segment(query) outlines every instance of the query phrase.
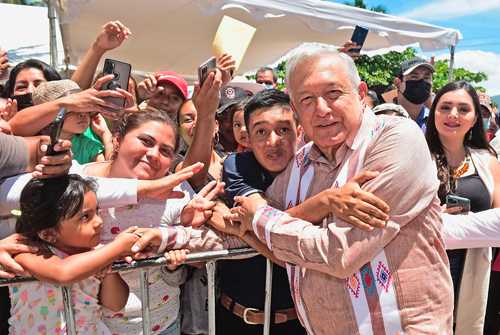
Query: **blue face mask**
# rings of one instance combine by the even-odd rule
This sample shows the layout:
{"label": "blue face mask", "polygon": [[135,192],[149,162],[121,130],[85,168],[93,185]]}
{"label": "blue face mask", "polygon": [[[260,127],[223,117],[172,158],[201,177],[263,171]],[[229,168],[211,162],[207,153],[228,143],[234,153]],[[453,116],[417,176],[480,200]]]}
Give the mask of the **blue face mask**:
{"label": "blue face mask", "polygon": [[489,129],[490,125],[490,118],[482,118],[483,126],[484,130],[487,131]]}
{"label": "blue face mask", "polygon": [[273,89],[273,87],[274,89],[273,84],[268,84],[264,83],[262,84],[265,88],[266,89]]}

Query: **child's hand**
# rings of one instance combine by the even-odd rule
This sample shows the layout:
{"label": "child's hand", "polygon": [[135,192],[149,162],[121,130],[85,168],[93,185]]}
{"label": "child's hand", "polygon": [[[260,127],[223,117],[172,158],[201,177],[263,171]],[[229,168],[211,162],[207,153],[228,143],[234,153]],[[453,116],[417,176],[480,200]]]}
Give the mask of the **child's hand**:
{"label": "child's hand", "polygon": [[119,246],[120,254],[121,256],[130,255],[131,253],[131,249],[132,247],[135,243],[141,236],[140,234],[135,233],[135,231],[139,228],[136,226],[134,226],[127,229],[115,237],[115,238],[113,242],[117,244]]}
{"label": "child's hand", "polygon": [[185,249],[179,249],[177,250],[172,250],[165,253],[165,257],[167,258],[167,264],[166,266],[168,270],[172,271],[176,270],[178,266],[182,265],[186,260],[189,250]]}

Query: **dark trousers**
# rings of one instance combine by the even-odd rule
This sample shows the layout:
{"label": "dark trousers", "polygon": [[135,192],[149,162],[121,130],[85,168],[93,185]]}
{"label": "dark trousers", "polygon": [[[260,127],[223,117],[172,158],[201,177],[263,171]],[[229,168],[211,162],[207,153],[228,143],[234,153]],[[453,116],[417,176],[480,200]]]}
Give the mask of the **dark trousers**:
{"label": "dark trousers", "polygon": [[490,277],[490,282],[488,298],[485,320],[484,331],[484,335],[498,335],[500,328],[500,272],[492,271]]}
{"label": "dark trousers", "polygon": [[8,320],[10,316],[10,307],[11,307],[8,287],[4,286],[6,287],[0,287],[0,334],[8,334],[9,332],[9,327]]}
{"label": "dark trousers", "polygon": [[[243,319],[230,312],[218,303],[216,306],[216,335],[263,335],[263,325],[250,325],[244,322]],[[271,324],[270,331],[270,335],[306,335],[306,331],[301,325],[298,319],[279,324]]]}

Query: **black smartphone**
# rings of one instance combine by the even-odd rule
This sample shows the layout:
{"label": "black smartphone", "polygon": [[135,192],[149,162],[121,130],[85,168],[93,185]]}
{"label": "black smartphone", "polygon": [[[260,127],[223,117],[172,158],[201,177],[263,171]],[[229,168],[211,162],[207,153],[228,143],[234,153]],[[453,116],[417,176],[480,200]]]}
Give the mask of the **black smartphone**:
{"label": "black smartphone", "polygon": [[212,57],[206,61],[199,66],[198,69],[198,79],[200,87],[201,87],[203,83],[206,79],[209,73],[216,70],[216,66],[217,66],[215,57]]}
{"label": "black smartphone", "polygon": [[369,30],[360,26],[356,25],[351,38],[351,42],[356,43],[358,47],[350,49],[351,52],[354,52],[359,53],[366,39]]}
{"label": "black smartphone", "polygon": [[52,156],[50,155],[55,155],[56,153],[54,149],[55,144],[57,143],[60,137],[60,135],[64,122],[64,118],[66,113],[66,109],[64,107],[59,110],[59,111],[56,117],[52,123],[50,129],[50,143],[47,149],[47,155]]}
{"label": "black smartphone", "polygon": [[19,111],[26,108],[33,106],[32,95],[31,93],[26,93],[28,94],[16,95],[12,96],[11,99],[15,99],[17,102],[17,110]]}
{"label": "black smartphone", "polygon": [[[112,80],[103,85],[102,90],[115,90],[119,88],[126,90],[128,90],[128,86],[131,70],[131,65],[123,62],[111,59],[105,59],[103,70],[103,74],[106,76],[111,74],[115,76]],[[118,106],[123,107],[125,106],[125,98],[109,97],[105,97],[104,100],[108,101]]]}
{"label": "black smartphone", "polygon": [[461,207],[462,209],[461,213],[468,213],[470,210],[470,199],[452,194],[448,194],[446,197],[446,207],[449,208],[457,207]]}

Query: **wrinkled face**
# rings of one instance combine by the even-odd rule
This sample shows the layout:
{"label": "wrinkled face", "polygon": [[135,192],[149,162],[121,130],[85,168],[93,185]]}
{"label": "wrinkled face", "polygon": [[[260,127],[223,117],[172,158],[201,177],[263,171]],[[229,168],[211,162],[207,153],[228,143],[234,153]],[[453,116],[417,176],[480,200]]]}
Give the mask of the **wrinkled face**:
{"label": "wrinkled face", "polygon": [[149,121],[134,129],[128,132],[120,142],[118,152],[114,164],[117,164],[124,176],[145,180],[161,178],[166,175],[174,159],[176,142],[175,133],[170,124],[154,121]]}
{"label": "wrinkled face", "polygon": [[274,83],[273,72],[268,70],[262,72],[260,72],[256,74],[256,82],[260,84],[265,84],[263,85],[271,86],[274,88],[276,88],[276,83]]}
{"label": "wrinkled face", "polygon": [[342,60],[330,55],[324,55],[298,63],[290,79],[289,89],[293,106],[298,114],[302,126],[308,138],[314,142],[328,159],[332,158],[335,151],[346,141],[352,142],[361,124],[363,107],[362,101],[366,93],[366,85],[360,84],[359,88],[353,87],[345,65]]}
{"label": "wrinkled face", "polygon": [[295,120],[291,109],[280,106],[276,106],[269,108],[261,108],[252,113],[249,120],[249,140],[250,146],[258,162],[268,171],[278,173],[284,170],[293,157],[296,150],[297,132]]}
{"label": "wrinkled face", "polygon": [[458,141],[458,142],[462,143],[467,132],[473,127],[477,117],[471,96],[463,89],[460,89],[446,93],[442,96],[436,106],[435,115],[435,125],[440,138],[446,140]]}
{"label": "wrinkled face", "polygon": [[62,130],[66,133],[73,135],[74,134],[81,134],[89,127],[90,123],[90,113],[75,113],[70,112],[65,117]]}
{"label": "wrinkled face", "polygon": [[63,220],[59,225],[56,235],[56,242],[64,246],[77,249],[88,249],[96,247],[100,243],[101,237],[101,233],[103,222],[101,218],[98,214],[96,197],[95,192],[89,191],[84,194],[84,201],[81,210],[74,216],[68,219]]}
{"label": "wrinkled face", "polygon": [[244,120],[244,111],[242,110],[238,110],[234,112],[233,117],[233,131],[234,137],[236,141],[239,145],[244,147],[248,147],[248,135]]}
{"label": "wrinkled face", "polygon": [[13,95],[21,95],[31,93],[33,93],[34,89],[41,83],[46,81],[46,80],[42,71],[38,69],[34,68],[28,68],[20,71],[17,75],[15,82],[14,88]]}
{"label": "wrinkled face", "polygon": [[163,90],[155,94],[150,98],[148,103],[152,106],[156,108],[160,109],[164,111],[174,120],[176,119],[177,113],[184,100],[184,99],[179,91],[173,84],[169,83],[162,83],[157,86],[163,87]]}

